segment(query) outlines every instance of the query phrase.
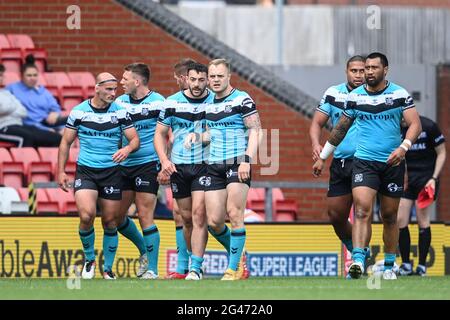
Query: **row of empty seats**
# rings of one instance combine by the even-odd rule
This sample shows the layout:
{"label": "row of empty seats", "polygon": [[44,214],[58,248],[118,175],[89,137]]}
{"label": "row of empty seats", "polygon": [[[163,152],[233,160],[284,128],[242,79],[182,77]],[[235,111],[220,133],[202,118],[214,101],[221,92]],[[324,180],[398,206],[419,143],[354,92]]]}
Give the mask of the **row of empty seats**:
{"label": "row of empty seats", "polygon": [[[30,182],[46,182],[55,181],[57,177],[57,160],[58,148],[53,148],[41,147],[37,149],[27,147],[23,148],[0,148],[0,184],[16,188],[27,186]],[[73,181],[76,168],[76,162],[78,155],[79,149],[75,148],[71,148],[69,158],[66,167],[66,172]]]}
{"label": "row of empty seats", "polygon": [[[95,79],[92,73],[88,72],[47,72],[39,74],[39,84],[45,86],[48,91],[57,99],[61,106],[63,114],[69,114],[72,108],[86,99],[93,97],[95,92],[94,85],[95,87]],[[20,81],[20,74],[18,73],[11,72],[6,69],[3,83],[5,86],[12,83]]]}
{"label": "row of empty seats", "polygon": [[[36,191],[36,210],[37,214],[61,214],[76,213],[77,211],[73,192],[64,192],[63,190],[56,188],[37,188]],[[0,187],[0,212],[4,214],[17,213],[27,213],[28,209],[29,189],[22,187],[17,189],[10,187]]]}
{"label": "row of empty seats", "polygon": [[29,54],[33,54],[35,58],[35,62],[40,72],[45,72],[47,63],[47,54],[46,49],[36,48],[32,39],[28,34],[0,34],[0,59],[2,63],[9,72],[19,73],[21,65],[25,61],[25,57]]}

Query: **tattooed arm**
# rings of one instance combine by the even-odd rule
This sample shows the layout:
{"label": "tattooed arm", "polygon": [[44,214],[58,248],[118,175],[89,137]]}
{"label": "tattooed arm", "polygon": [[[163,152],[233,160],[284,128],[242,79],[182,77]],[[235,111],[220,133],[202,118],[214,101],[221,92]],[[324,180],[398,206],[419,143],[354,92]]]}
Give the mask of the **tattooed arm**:
{"label": "tattooed arm", "polygon": [[258,112],[251,115],[243,119],[245,125],[249,132],[249,136],[247,149],[245,154],[249,156],[256,159],[257,151],[260,144],[262,140],[262,131],[260,119]]}
{"label": "tattooed arm", "polygon": [[315,177],[319,177],[324,167],[324,162],[328,157],[332,153],[333,153],[337,146],[341,143],[349,129],[353,123],[354,119],[351,118],[343,114],[339,120],[338,124],[334,128],[331,133],[329,138],[324,147],[320,155],[319,159],[314,163],[313,168],[313,174]]}
{"label": "tattooed arm", "polygon": [[332,131],[328,140],[328,142],[334,146],[338,146],[342,141],[347,133],[349,129],[352,125],[354,120],[343,114],[340,118],[338,123]]}

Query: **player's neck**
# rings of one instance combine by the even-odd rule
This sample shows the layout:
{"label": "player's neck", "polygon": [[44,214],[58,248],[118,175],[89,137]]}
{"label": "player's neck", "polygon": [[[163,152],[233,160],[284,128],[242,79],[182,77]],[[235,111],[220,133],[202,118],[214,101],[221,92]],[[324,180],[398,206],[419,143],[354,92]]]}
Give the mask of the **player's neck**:
{"label": "player's neck", "polygon": [[388,83],[388,82],[385,78],[384,80],[380,82],[377,86],[374,87],[367,84],[366,87],[367,91],[373,92],[377,92],[381,91],[387,87]]}
{"label": "player's neck", "polygon": [[98,96],[94,96],[90,101],[91,105],[95,108],[98,109],[102,109],[106,108],[111,104],[101,100]]}
{"label": "player's neck", "polygon": [[130,95],[134,100],[139,100],[143,98],[149,94],[150,90],[150,89],[146,87],[141,87],[143,88],[138,88],[135,93]]}
{"label": "player's neck", "polygon": [[227,96],[232,92],[233,88],[232,86],[228,86],[227,89],[221,92],[215,94],[215,99],[221,99]]}

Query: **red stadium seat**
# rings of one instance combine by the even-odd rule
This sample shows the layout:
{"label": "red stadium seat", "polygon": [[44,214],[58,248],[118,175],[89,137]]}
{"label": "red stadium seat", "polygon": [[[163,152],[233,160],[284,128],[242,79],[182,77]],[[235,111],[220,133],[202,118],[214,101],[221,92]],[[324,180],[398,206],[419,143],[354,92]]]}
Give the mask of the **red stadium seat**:
{"label": "red stadium seat", "polygon": [[14,161],[9,151],[4,148],[0,148],[0,184],[16,188],[16,189],[23,186],[24,178],[24,165],[22,162],[18,162]]}
{"label": "red stadium seat", "polygon": [[[55,179],[56,181],[58,172],[57,164],[58,148],[54,147],[39,147],[38,149],[38,153],[42,161],[49,162],[52,164],[52,172]],[[70,158],[66,164],[66,173],[72,181],[74,179],[76,168],[76,163],[72,161],[71,162]]]}
{"label": "red stadium seat", "polygon": [[70,150],[69,157],[69,161],[72,162],[76,163],[78,159],[79,152],[79,148],[73,147]]}
{"label": "red stadium seat", "polygon": [[[58,213],[59,211],[59,207],[58,202],[49,200],[49,199],[45,190],[46,189],[38,188],[36,191],[37,209],[37,213]],[[19,188],[18,191],[22,201],[28,201],[29,193],[29,192],[28,188]]]}
{"label": "red stadium seat", "polygon": [[78,212],[76,205],[75,200],[74,194],[72,190],[69,190],[69,192],[66,192],[58,188],[47,188],[46,191],[49,200],[53,202],[57,202],[59,210],[57,211],[61,214],[64,214]]}
{"label": "red stadium seat", "polygon": [[70,113],[70,112],[73,108],[74,107],[82,102],[84,98],[83,93],[84,95],[82,88],[78,86],[66,86],[61,89],[61,95],[62,99],[61,104],[62,109],[66,111],[66,113]]}
{"label": "red stadium seat", "polygon": [[34,43],[30,36],[26,34],[7,34],[6,38],[7,37],[11,47],[24,49],[31,48],[35,48]]}
{"label": "red stadium seat", "polygon": [[3,141],[0,141],[0,148],[6,148],[15,147],[16,145],[15,143]]}
{"label": "red stadium seat", "polygon": [[11,46],[8,39],[5,34],[0,34],[0,50],[4,48],[10,48]]}
{"label": "red stadium seat", "polygon": [[[56,92],[53,89],[52,94],[58,97],[59,102],[64,110],[66,107],[71,109],[78,103],[82,102],[84,96],[82,87],[73,85],[68,75],[64,72],[48,72],[44,73],[47,84],[47,90],[50,87],[57,87],[57,94],[55,95]],[[65,102],[66,98],[69,101]]]}
{"label": "red stadium seat", "polygon": [[30,147],[26,147],[22,148],[10,148],[11,155],[14,161],[20,162],[24,163],[26,179],[26,183],[32,182],[48,182],[52,180],[52,166],[51,162],[41,161],[40,157],[35,149]]}
{"label": "red stadium seat", "polygon": [[87,99],[93,97],[94,95],[95,78],[92,73],[88,72],[68,72],[68,76],[70,79],[72,83],[72,85],[81,87],[83,91],[83,99]]}
{"label": "red stadium seat", "polygon": [[21,70],[22,60],[22,52],[20,48],[5,48],[0,51],[0,59],[6,70],[6,71],[15,73],[20,74]]}
{"label": "red stadium seat", "polygon": [[20,81],[20,75],[14,72],[5,71],[4,75],[3,84],[5,86],[10,85],[8,84],[14,83]]}

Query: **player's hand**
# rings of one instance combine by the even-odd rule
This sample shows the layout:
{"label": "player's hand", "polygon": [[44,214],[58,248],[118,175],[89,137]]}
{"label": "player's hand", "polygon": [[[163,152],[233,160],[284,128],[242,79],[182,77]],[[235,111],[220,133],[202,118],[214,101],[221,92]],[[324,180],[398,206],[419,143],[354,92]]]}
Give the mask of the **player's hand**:
{"label": "player's hand", "polygon": [[319,156],[323,148],[322,147],[319,143],[318,145],[313,146],[312,154],[312,158],[315,163],[319,158]]}
{"label": "player's hand", "polygon": [[64,172],[62,172],[58,174],[58,185],[63,191],[67,192],[69,191],[68,189],[70,188],[69,181],[67,174]]}
{"label": "player's hand", "polygon": [[194,133],[189,133],[184,140],[183,144],[185,149],[190,150],[193,144],[197,143],[198,142],[197,139],[198,134]]}
{"label": "player's hand", "polygon": [[125,160],[128,156],[130,152],[131,151],[129,146],[125,146],[113,154],[112,159],[115,163],[119,163]]}
{"label": "player's hand", "polygon": [[169,185],[170,181],[170,176],[168,176],[162,173],[162,171],[158,173],[157,180],[160,185]]}
{"label": "player's hand", "polygon": [[320,176],[324,167],[325,161],[323,159],[319,158],[318,158],[314,164],[313,167],[313,176],[317,178],[317,177],[321,177]]}
{"label": "player's hand", "polygon": [[393,151],[390,155],[387,161],[387,164],[391,166],[398,166],[405,158],[406,151],[403,148],[399,147]]}
{"label": "player's hand", "polygon": [[250,171],[251,167],[250,163],[245,162],[241,162],[238,168],[238,177],[240,182],[244,182],[250,179]]}
{"label": "player's hand", "polygon": [[176,167],[170,160],[167,160],[161,163],[161,170],[160,172],[164,175],[168,176],[169,177],[175,172],[177,172]]}
{"label": "player's hand", "polygon": [[46,123],[50,125],[54,125],[57,121],[59,117],[59,113],[55,112],[50,112],[47,117],[46,119]]}

